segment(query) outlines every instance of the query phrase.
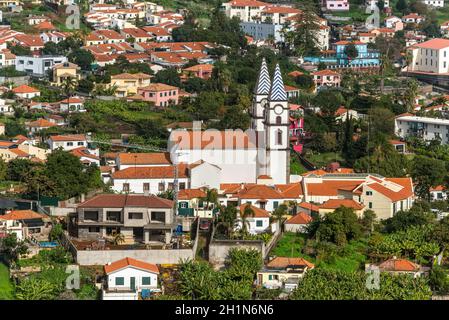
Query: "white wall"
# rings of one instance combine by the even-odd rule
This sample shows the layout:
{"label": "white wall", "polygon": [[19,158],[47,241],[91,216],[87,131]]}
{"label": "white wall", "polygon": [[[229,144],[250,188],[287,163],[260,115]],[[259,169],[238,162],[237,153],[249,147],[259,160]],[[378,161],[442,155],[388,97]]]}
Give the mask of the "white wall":
{"label": "white wall", "polygon": [[[131,277],[135,277],[135,285],[137,290],[144,288],[157,288],[157,274],[142,270],[131,267],[126,268],[118,271],[108,275],[108,285],[109,289],[121,289],[130,288],[130,282]],[[124,277],[124,286],[116,286],[115,283],[117,277]],[[151,279],[150,285],[142,285],[142,277],[150,277]]]}
{"label": "white wall", "polygon": [[[129,192],[131,193],[144,194],[143,186],[145,182],[150,184],[150,194],[156,194],[160,193],[159,188],[159,183],[164,183],[164,190],[167,190],[169,183],[174,183],[174,178],[159,178],[157,179],[112,179],[113,184],[112,186],[112,190],[119,193],[123,192],[123,183],[129,183]],[[179,178],[178,181],[180,183],[185,183],[187,189],[189,187],[189,180],[186,178]]]}

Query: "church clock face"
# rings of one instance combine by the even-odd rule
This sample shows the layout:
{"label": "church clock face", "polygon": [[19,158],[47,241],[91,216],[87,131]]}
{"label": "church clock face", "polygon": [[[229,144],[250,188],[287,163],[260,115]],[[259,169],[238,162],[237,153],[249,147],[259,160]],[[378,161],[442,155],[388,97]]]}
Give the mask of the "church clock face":
{"label": "church clock face", "polygon": [[283,108],[281,106],[277,106],[274,108],[274,112],[278,115],[279,115],[283,112]]}

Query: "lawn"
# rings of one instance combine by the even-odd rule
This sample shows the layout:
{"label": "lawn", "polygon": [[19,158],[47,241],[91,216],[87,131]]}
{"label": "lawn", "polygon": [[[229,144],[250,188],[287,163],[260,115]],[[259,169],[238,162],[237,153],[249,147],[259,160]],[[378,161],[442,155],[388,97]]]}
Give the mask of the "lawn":
{"label": "lawn", "polygon": [[10,300],[14,299],[14,289],[13,285],[10,280],[8,267],[4,264],[0,262],[0,300]]}
{"label": "lawn", "polygon": [[318,268],[338,270],[349,272],[360,270],[363,266],[366,260],[366,257],[364,253],[367,245],[365,241],[362,240],[358,241],[353,241],[346,245],[343,250],[344,254],[337,255],[334,259],[330,259],[327,261],[321,261],[314,257],[303,254],[301,251],[306,239],[306,235],[297,235],[296,233],[286,232],[271,251],[269,256],[296,257],[301,257],[315,264]]}
{"label": "lawn", "polygon": [[449,20],[449,6],[445,6],[445,7],[438,9],[434,10],[435,12],[438,23],[440,24]]}
{"label": "lawn", "polygon": [[296,155],[292,155],[290,159],[290,173],[300,175],[307,172],[307,168],[306,170],[304,167],[300,162]]}
{"label": "lawn", "polygon": [[328,165],[329,163],[337,161],[338,162],[343,166],[344,162],[344,160],[341,154],[340,153],[332,152],[327,152],[325,153],[319,153],[307,154],[307,160],[311,161],[318,168],[324,167]]}

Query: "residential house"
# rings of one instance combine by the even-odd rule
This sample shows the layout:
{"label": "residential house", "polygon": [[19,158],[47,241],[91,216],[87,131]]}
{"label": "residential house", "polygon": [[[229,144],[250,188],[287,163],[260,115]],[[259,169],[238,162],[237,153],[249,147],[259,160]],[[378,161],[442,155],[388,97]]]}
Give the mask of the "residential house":
{"label": "residential house", "polygon": [[107,278],[102,291],[102,300],[138,300],[141,293],[146,291],[151,292],[160,291],[158,283],[159,269],[157,265],[127,257],[126,258],[104,265],[104,272]]}
{"label": "residential house", "polygon": [[147,74],[143,73],[137,73],[133,74],[127,73],[120,74],[111,76],[111,80],[110,87],[116,87],[116,91],[115,95],[119,97],[125,97],[130,95],[134,95],[138,93],[138,89],[143,87],[147,87],[150,83],[151,76]]}
{"label": "residential house", "polygon": [[366,264],[365,269],[372,269],[373,267],[378,268],[380,272],[388,273],[394,275],[400,275],[405,274],[413,276],[415,278],[426,275],[429,273],[430,268],[426,267],[422,267],[422,266],[418,264],[405,259],[393,257],[393,258],[387,260],[377,265]]}
{"label": "residential house", "polygon": [[86,112],[86,110],[84,106],[84,99],[80,98],[81,97],[73,96],[75,97],[70,97],[59,102],[59,111],[62,113],[85,112]]}
{"label": "residential house", "polygon": [[424,17],[419,15],[416,13],[411,13],[407,15],[404,15],[402,18],[402,22],[407,23],[411,23],[418,24],[424,21],[425,19]]}
{"label": "residential house", "polygon": [[319,90],[324,87],[339,87],[341,82],[341,77],[340,73],[337,72],[332,70],[327,69],[318,71],[312,73],[313,79],[314,82],[317,90]]}
{"label": "residential house", "polygon": [[40,91],[37,89],[33,87],[26,85],[20,85],[20,86],[13,88],[12,91],[17,97],[24,99],[32,99],[32,98],[40,96]]}
{"label": "residential house", "polygon": [[80,67],[76,64],[69,62],[62,62],[64,63],[55,64],[53,67],[53,83],[57,86],[61,86],[65,85],[66,78],[67,79],[72,79],[76,81],[80,79],[80,75],[79,73]]}
{"label": "residential house", "polygon": [[146,26],[141,28],[150,35],[155,41],[160,42],[164,42],[173,41],[172,37],[171,32],[164,28],[156,26]]}
{"label": "residential house", "polygon": [[[114,172],[111,177],[112,184],[111,188],[116,192],[146,194],[157,194],[174,189],[175,167],[164,165],[162,166],[140,167],[130,167],[120,170]],[[189,173],[187,165],[181,164],[177,166],[178,185],[180,190],[185,189],[189,187]]]}
{"label": "residential house", "polygon": [[179,89],[180,88],[161,83],[152,83],[147,86],[142,87],[138,88],[137,93],[142,96],[144,101],[148,101],[153,102],[155,106],[164,107],[171,105],[175,105],[178,104],[179,98]]}
{"label": "residential house", "polygon": [[436,8],[440,8],[444,7],[444,0],[422,0],[423,3],[430,7]]}
{"label": "residential house", "polygon": [[139,43],[140,42],[149,42],[154,37],[147,32],[143,29],[137,28],[125,28],[120,31],[120,32],[126,39],[133,38],[135,42]]}
{"label": "residential house", "polygon": [[288,99],[297,98],[299,96],[300,90],[301,89],[292,86],[284,85],[285,90]]}
{"label": "residential house", "polygon": [[95,155],[95,150],[93,151],[85,147],[81,147],[70,150],[70,153],[75,156],[78,157],[83,164],[90,165],[94,164],[99,167],[100,165],[100,158],[96,153]]}
{"label": "residential house", "polygon": [[39,131],[53,127],[57,126],[56,124],[45,119],[42,118],[37,120],[26,123],[25,126],[28,132],[32,134],[38,133]]}
{"label": "residential house", "polygon": [[398,153],[406,154],[406,143],[405,141],[395,140],[389,140],[389,142],[395,149]]}
{"label": "residential house", "polygon": [[56,135],[50,136],[47,140],[48,145],[49,143],[50,149],[51,151],[61,148],[65,151],[69,151],[80,147],[86,147],[88,146],[86,136],[83,134],[71,134],[67,135]]}
{"label": "residential house", "polygon": [[150,195],[114,194],[100,194],[78,205],[76,213],[70,216],[69,231],[71,235],[81,239],[98,239],[99,237],[110,238],[119,233],[123,234],[125,239],[125,243],[138,243],[166,245],[170,244],[172,238],[173,230],[176,226],[173,215],[173,202],[169,200]]}
{"label": "residential house", "polygon": [[394,29],[395,31],[399,31],[403,30],[404,26],[404,24],[401,19],[395,16],[388,16],[390,17],[386,17],[384,21],[385,23],[385,27],[388,28]]}
{"label": "residential house", "polygon": [[449,39],[435,38],[424,42],[419,43],[407,48],[407,51],[412,57],[411,61],[407,68],[408,72],[416,73],[437,74],[447,74],[449,71]]}
{"label": "residential house", "polygon": [[448,194],[446,188],[442,185],[437,185],[439,186],[431,187],[429,191],[430,193],[430,197],[432,201],[438,201],[447,200],[448,198]]}
{"label": "residential house", "polygon": [[447,132],[447,128],[449,128],[449,120],[445,119],[425,117],[421,117],[410,114],[404,114],[396,117],[395,120],[395,134],[399,137],[405,139],[405,138],[414,136],[422,139],[428,141],[435,139],[441,139],[442,144],[449,144],[449,135]]}
{"label": "residential house", "polygon": [[305,233],[307,230],[307,226],[312,222],[313,218],[309,214],[302,212],[300,212],[293,216],[284,223],[284,230],[287,232],[294,232]]}
{"label": "residential house", "polygon": [[[244,222],[246,225],[246,229],[248,233],[253,234],[258,234],[263,233],[267,231],[271,232],[270,225],[270,215],[268,211],[252,205],[249,203],[244,203],[239,206],[240,217],[237,217],[236,225],[236,229],[239,230],[244,228]],[[251,214],[244,219],[243,217],[246,210],[250,210]]]}
{"label": "residential house", "polygon": [[349,109],[342,107],[340,107],[336,110],[335,115],[335,120],[337,121],[344,122],[348,120],[349,119],[358,120],[359,118],[358,112],[355,110]]}
{"label": "residential house", "polygon": [[349,1],[345,0],[322,0],[321,2],[323,7],[328,11],[349,11],[350,7]]}
{"label": "residential house", "polygon": [[267,3],[255,0],[233,0],[227,3],[223,3],[221,9],[223,10],[227,17],[231,18],[233,17],[237,17],[243,22],[256,22],[260,20],[261,14],[264,9],[270,5]]}
{"label": "residential house", "polygon": [[48,223],[52,219],[42,214],[40,214],[31,210],[12,210],[3,215],[0,215],[0,230],[1,230],[7,233],[15,233],[18,240],[24,240],[32,236],[36,236],[45,234],[48,235],[51,229]]}
{"label": "residential house", "polygon": [[219,210],[214,203],[208,203],[206,200],[206,191],[198,188],[199,189],[183,189],[179,191],[178,196],[178,205],[177,214],[180,216],[185,216],[207,218],[213,218],[214,216]]}
{"label": "residential house", "polygon": [[186,77],[186,78],[195,77],[202,78],[200,79],[206,80],[210,78],[212,74],[213,66],[214,65],[208,64],[199,64],[183,69],[183,75],[187,76]]}
{"label": "residential house", "polygon": [[266,288],[271,289],[283,288],[287,291],[291,291],[295,289],[301,279],[307,271],[315,268],[314,264],[302,258],[276,257],[269,261],[257,274],[257,284]]}
{"label": "residential house", "polygon": [[67,57],[63,56],[16,56],[15,63],[15,67],[17,71],[24,71],[31,75],[35,77],[46,77],[49,71],[53,69],[54,65],[62,63],[68,62]]}
{"label": "residential house", "polygon": [[343,207],[353,209],[354,213],[356,214],[358,218],[363,218],[363,213],[365,210],[365,206],[352,199],[330,199],[323,203],[324,204],[319,205],[319,215],[322,216],[326,215],[328,213],[332,212],[341,207]]}
{"label": "residential house", "polygon": [[115,159],[115,163],[118,169],[121,170],[132,167],[152,167],[167,166],[171,166],[172,164],[169,153],[158,153],[120,153],[116,154]]}

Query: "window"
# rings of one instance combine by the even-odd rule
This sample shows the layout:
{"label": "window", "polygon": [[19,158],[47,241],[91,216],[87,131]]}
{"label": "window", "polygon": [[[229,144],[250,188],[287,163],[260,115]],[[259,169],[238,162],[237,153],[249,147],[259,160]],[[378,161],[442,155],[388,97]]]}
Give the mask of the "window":
{"label": "window", "polygon": [[279,205],[279,202],[278,201],[274,201],[273,204],[274,209],[277,209]]}
{"label": "window", "polygon": [[108,212],[106,213],[107,221],[109,221],[120,222],[121,214],[120,212]]}
{"label": "window", "polygon": [[186,202],[180,202],[180,208],[184,209],[188,207],[188,203]]}
{"label": "window", "polygon": [[77,144],[78,146],[82,146],[85,144],[82,142],[78,142]]}
{"label": "window", "polygon": [[85,211],[84,214],[84,220],[89,220],[98,221],[98,216],[99,216],[97,211]]}
{"label": "window", "polygon": [[261,220],[256,220],[256,227],[262,227],[263,225],[263,221]]}
{"label": "window", "polygon": [[276,144],[278,145],[282,145],[282,131],[280,130],[277,131]]}
{"label": "window", "polygon": [[88,230],[89,233],[99,233],[100,231],[100,227],[89,227]]}
{"label": "window", "polygon": [[142,285],[151,285],[151,277],[142,277]]}
{"label": "window", "polygon": [[366,191],[366,195],[368,196],[372,196],[372,191]]}
{"label": "window", "polygon": [[115,285],[118,286],[123,286],[124,284],[124,277],[116,277],[115,280]]}
{"label": "window", "polygon": [[282,119],[281,116],[277,116],[276,119],[276,124],[279,125],[282,123]]}
{"label": "window", "polygon": [[139,219],[143,219],[143,213],[141,212],[129,212],[128,215],[128,217],[130,220],[137,219],[135,220]]}
{"label": "window", "polygon": [[368,205],[369,209],[372,209],[372,202],[369,202]]}
{"label": "window", "polygon": [[143,183],[143,191],[146,192],[144,191],[149,191],[150,189],[150,184],[148,183]]}
{"label": "window", "polygon": [[170,190],[174,190],[174,183],[170,183],[172,182],[168,183],[168,188],[166,189]]}
{"label": "window", "polygon": [[67,144],[65,145],[69,146],[73,146],[73,142],[67,142]]}
{"label": "window", "polygon": [[151,220],[154,221],[165,222],[165,212],[153,212],[152,210],[151,215]]}
{"label": "window", "polygon": [[122,191],[125,192],[129,192],[130,190],[130,188],[129,183],[123,183],[123,186]]}
{"label": "window", "polygon": [[179,185],[179,190],[183,190],[186,189],[186,183],[184,182],[180,182]]}

